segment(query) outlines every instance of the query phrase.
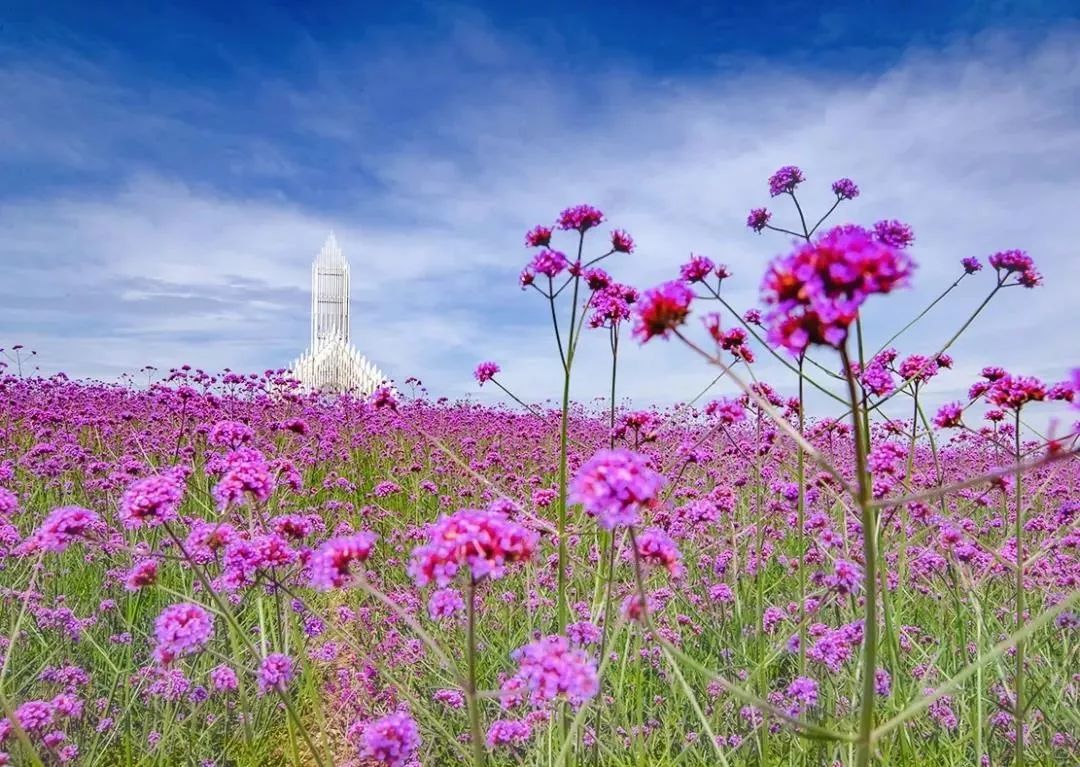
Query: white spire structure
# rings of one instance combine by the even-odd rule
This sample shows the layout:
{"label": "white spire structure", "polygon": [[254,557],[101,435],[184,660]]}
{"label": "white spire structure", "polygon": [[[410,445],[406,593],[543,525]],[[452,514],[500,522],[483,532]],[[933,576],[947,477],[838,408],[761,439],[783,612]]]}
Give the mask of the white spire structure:
{"label": "white spire structure", "polygon": [[350,344],[350,268],[332,231],[312,264],[312,307],[310,344],[308,350],[291,365],[292,372],[307,389],[334,393],[370,394],[385,381],[385,375]]}

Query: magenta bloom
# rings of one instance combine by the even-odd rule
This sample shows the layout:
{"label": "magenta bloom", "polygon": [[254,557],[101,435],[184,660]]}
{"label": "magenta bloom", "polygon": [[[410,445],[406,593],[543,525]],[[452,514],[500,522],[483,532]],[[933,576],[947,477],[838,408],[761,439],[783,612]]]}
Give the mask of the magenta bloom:
{"label": "magenta bloom", "polygon": [[506,691],[527,690],[529,702],[536,707],[541,707],[558,698],[565,698],[573,707],[578,707],[596,695],[599,690],[599,682],[595,661],[581,649],[573,647],[566,636],[550,635],[513,651],[511,658],[519,663],[517,672],[503,685]]}
{"label": "magenta bloom", "polygon": [[547,247],[550,243],[553,232],[551,228],[546,226],[538,225],[531,230],[526,234],[525,241],[526,246],[531,247]]}
{"label": "magenta bloom", "polygon": [[685,569],[682,564],[682,557],[675,543],[665,531],[657,527],[649,527],[636,535],[637,554],[643,561],[665,567],[673,578],[679,578],[684,573]]}
{"label": "magenta bloom", "polygon": [[243,504],[248,497],[259,503],[265,503],[273,492],[276,483],[270,468],[262,454],[253,449],[242,449],[230,453],[226,459],[229,466],[213,490],[213,495],[220,509],[224,510],[232,505]]}
{"label": "magenta bloom", "polygon": [[208,442],[213,446],[234,449],[238,448],[242,445],[250,443],[254,437],[254,431],[246,424],[234,421],[222,421],[215,424],[210,430],[208,436]]}
{"label": "magenta bloom", "polygon": [[503,746],[523,746],[532,738],[532,727],[527,721],[517,720],[494,720],[486,733],[486,743],[489,749],[493,749]]}
{"label": "magenta bloom", "polygon": [[57,507],[47,516],[39,527],[23,544],[22,551],[29,553],[40,551],[63,552],[73,541],[91,536],[97,536],[103,534],[106,528],[98,514],[82,507],[75,506]]}
{"label": "magenta bloom", "polygon": [[11,517],[19,508],[18,498],[16,494],[4,488],[0,488],[0,517]]}
{"label": "magenta bloom", "polygon": [[963,408],[960,402],[954,402],[941,406],[932,422],[940,428],[954,428],[962,425]]}
{"label": "magenta bloom", "polygon": [[293,660],[288,656],[280,653],[271,653],[263,659],[258,670],[257,682],[260,695],[264,695],[273,690],[283,692],[292,680],[294,676]]}
{"label": "magenta bloom", "polygon": [[223,692],[233,691],[239,688],[238,678],[235,671],[229,666],[222,664],[211,670],[209,676],[210,682],[214,689]]}
{"label": "magenta bloom", "polygon": [[787,694],[798,706],[800,710],[816,706],[818,702],[818,684],[814,679],[807,677],[796,677],[789,685],[787,689]]}
{"label": "magenta bloom", "polygon": [[182,469],[175,469],[165,473],[146,477],[131,484],[121,497],[119,515],[125,527],[133,529],[143,526],[152,527],[174,520],[185,491],[185,474]]}
{"label": "magenta bloom", "polygon": [[999,279],[1003,285],[1009,275],[1017,274],[1016,283],[1028,288],[1032,288],[1042,284],[1042,275],[1035,269],[1033,261],[1025,251],[1013,249],[996,253],[989,257],[988,262],[997,271]]}
{"label": "magenta bloom", "polygon": [[894,248],[901,249],[909,247],[914,241],[913,229],[908,225],[896,220],[882,220],[875,223],[873,230],[874,237],[877,241]]}
{"label": "magenta bloom", "polygon": [[859,196],[859,188],[850,178],[841,178],[833,183],[831,188],[840,200],[852,200]]}
{"label": "magenta bloom", "polygon": [[847,330],[857,315],[858,309],[868,296],[877,293],[885,294],[907,283],[913,267],[909,258],[900,251],[875,239],[861,227],[844,226],[831,229],[813,242],[802,245],[789,255],[775,259],[769,267],[762,286],[764,301],[774,307],[767,316],[770,340],[796,354],[802,354],[811,343],[840,347],[847,338]]}
{"label": "magenta bloom", "polygon": [[614,230],[611,234],[611,247],[613,251],[623,253],[632,253],[635,246],[633,239],[629,234],[622,230]]}
{"label": "magenta bloom", "polygon": [[570,485],[570,500],[583,506],[587,514],[596,518],[603,528],[612,529],[619,525],[632,525],[638,522],[641,509],[652,505],[664,483],[663,478],[649,467],[644,457],[628,449],[600,450],[580,468]]}
{"label": "magenta bloom", "polygon": [[433,592],[428,603],[428,610],[430,618],[436,621],[452,617],[465,609],[465,602],[458,590],[451,588],[442,588]]}
{"label": "magenta bloom", "polygon": [[656,336],[667,338],[671,330],[684,323],[689,312],[690,304],[694,297],[693,293],[682,281],[671,281],[646,291],[638,302],[636,312],[636,320],[632,334],[643,343]]}
{"label": "magenta bloom", "polygon": [[413,759],[421,743],[419,732],[415,721],[407,713],[395,712],[369,723],[365,728],[361,737],[361,756],[387,767],[402,767]]}
{"label": "magenta bloom", "polygon": [[530,559],[535,551],[539,538],[538,534],[509,519],[503,512],[463,509],[449,516],[442,516],[429,529],[429,542],[414,549],[408,570],[418,587],[434,581],[439,587],[447,586],[462,566],[468,567],[474,582],[486,577],[501,578],[508,564]]}
{"label": "magenta bloom", "polygon": [[1045,383],[1033,377],[1021,376],[1014,376],[1007,374],[991,382],[987,396],[990,402],[999,407],[1014,410],[1018,410],[1025,404],[1036,401],[1042,401],[1046,399],[1048,392]]}
{"label": "magenta bloom", "polygon": [[747,217],[747,226],[756,232],[761,233],[766,227],[773,214],[765,208],[753,208],[749,213]]}
{"label": "magenta bloom", "polygon": [[598,225],[604,221],[604,215],[600,210],[585,204],[581,204],[563,210],[558,217],[557,224],[558,228],[564,230],[576,230],[583,233],[589,229]]}
{"label": "magenta bloom", "polygon": [[974,274],[982,269],[982,264],[977,258],[971,257],[966,257],[960,260],[966,274]]}
{"label": "magenta bloom", "polygon": [[177,657],[198,652],[209,640],[213,633],[214,617],[197,603],[178,603],[165,608],[159,615],[155,622],[155,635],[157,643],[153,656],[165,666]]}
{"label": "magenta bloom", "polygon": [[546,249],[536,254],[526,269],[535,274],[542,274],[550,278],[554,278],[564,271],[569,267],[569,261],[563,253],[554,250]]}
{"label": "magenta bloom", "polygon": [[776,171],[769,179],[770,196],[775,197],[785,193],[793,193],[796,187],[806,179],[803,173],[797,166],[783,166]]}
{"label": "magenta bloom", "polygon": [[682,281],[691,283],[696,282],[703,282],[711,273],[716,266],[711,260],[704,256],[691,254],[690,260],[680,268],[680,277]]}
{"label": "magenta bloom", "polygon": [[351,582],[352,577],[350,570],[351,564],[365,562],[370,555],[377,537],[374,533],[365,532],[356,534],[336,537],[324,542],[312,556],[310,567],[310,585],[321,592],[344,586]]}
{"label": "magenta bloom", "polygon": [[489,361],[480,363],[477,367],[474,374],[476,379],[481,386],[486,382],[492,380],[496,374],[500,372],[501,369],[497,363]]}
{"label": "magenta bloom", "polygon": [[130,591],[136,591],[142,588],[152,585],[157,582],[158,568],[158,562],[154,559],[144,559],[135,563],[126,576],[124,581],[126,589]]}
{"label": "magenta bloom", "polygon": [[925,382],[929,380],[938,373],[939,367],[937,360],[933,360],[924,355],[910,355],[901,362],[897,371],[904,380],[914,380],[918,382]]}

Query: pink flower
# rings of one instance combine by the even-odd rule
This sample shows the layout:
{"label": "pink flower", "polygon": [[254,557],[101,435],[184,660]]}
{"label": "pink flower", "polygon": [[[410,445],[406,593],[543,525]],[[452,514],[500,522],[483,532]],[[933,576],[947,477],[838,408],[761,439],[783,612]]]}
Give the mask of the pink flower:
{"label": "pink flower", "polygon": [[284,691],[294,677],[293,661],[289,656],[279,653],[271,653],[263,659],[258,670],[257,682],[260,695],[264,695],[273,690]]}
{"label": "pink flower", "polygon": [[178,603],[165,608],[159,615],[155,622],[155,635],[157,642],[154,655],[159,662],[166,665],[179,656],[195,653],[202,649],[212,636],[214,617],[199,605],[192,603]]}
{"label": "pink flower", "polygon": [[570,489],[570,502],[581,503],[588,515],[596,517],[603,528],[612,529],[619,525],[632,525],[637,523],[641,509],[652,506],[664,482],[662,477],[651,469],[643,456],[628,450],[619,448],[614,450],[601,450],[583,465],[571,482]]}
{"label": "pink flower", "polygon": [[613,251],[623,253],[632,253],[634,249],[635,245],[633,240],[629,234],[622,230],[614,230],[611,234],[611,247]]}
{"label": "pink flower", "polygon": [[134,529],[143,526],[153,527],[174,520],[185,491],[186,470],[178,467],[169,472],[146,477],[131,484],[121,498],[119,516],[126,527]]}
{"label": "pink flower", "polygon": [[646,291],[642,296],[637,306],[636,321],[632,334],[643,343],[656,336],[667,338],[671,330],[683,324],[689,312],[690,304],[694,297],[693,293],[682,281],[672,281]]}
{"label": "pink flower", "polygon": [[681,555],[675,543],[666,532],[657,527],[649,527],[636,535],[637,554],[643,561],[665,567],[673,578],[680,578],[686,569],[682,566]]}
{"label": "pink flower", "polygon": [[711,273],[715,266],[713,262],[706,257],[701,255],[691,254],[690,260],[680,268],[680,279],[688,283],[699,282],[703,282]]}
{"label": "pink flower", "polygon": [[39,527],[20,547],[20,551],[27,553],[40,551],[63,552],[73,541],[103,534],[106,528],[98,514],[90,510],[76,506],[57,507],[47,516]]}
{"label": "pink flower", "polygon": [[501,746],[523,746],[532,738],[532,727],[527,721],[515,720],[494,720],[486,733],[486,744],[490,750]]}
{"label": "pink flower", "polygon": [[494,362],[489,361],[480,363],[477,367],[474,374],[477,381],[481,386],[486,382],[492,380],[496,374],[500,372],[500,368],[498,364]]}
{"label": "pink flower", "polygon": [[531,273],[538,274],[542,274],[550,278],[554,278],[564,271],[569,267],[569,261],[563,253],[553,250],[545,249],[535,255],[527,268]]}
{"label": "pink flower", "polygon": [[552,235],[552,229],[549,227],[538,225],[531,230],[526,234],[525,241],[526,246],[531,247],[547,247],[550,243]]}
{"label": "pink flower", "polygon": [[599,690],[599,681],[595,661],[581,649],[573,647],[565,636],[551,635],[515,650],[510,657],[519,663],[517,672],[504,684],[504,688],[527,690],[529,702],[534,706],[541,707],[558,698],[563,698],[576,708],[596,695]]}
{"label": "pink flower", "polygon": [[942,406],[938,411],[933,421],[934,424],[940,428],[955,428],[962,425],[963,408],[960,402],[954,402]]}
{"label": "pink flower", "polygon": [[403,767],[412,760],[421,743],[419,732],[416,723],[406,712],[395,712],[369,723],[364,729],[361,738],[361,756],[387,767]]}
{"label": "pink flower", "polygon": [[486,577],[495,579],[503,577],[507,564],[529,560],[535,551],[539,537],[536,533],[513,521],[501,512],[464,509],[448,516],[442,516],[428,530],[429,542],[414,549],[408,571],[418,587],[433,581],[440,587],[447,586],[462,566],[468,567],[474,582]]}
{"label": "pink flower", "polygon": [[243,448],[230,453],[226,459],[229,466],[213,490],[213,495],[220,509],[224,510],[232,505],[241,504],[249,497],[257,503],[265,503],[273,492],[276,483],[270,468],[262,454],[255,450]]}
{"label": "pink flower", "polygon": [[314,588],[323,592],[346,585],[353,579],[349,569],[353,563],[362,563],[368,559],[378,536],[369,532],[337,537],[325,541],[313,555],[310,564],[310,584]]}
{"label": "pink flower", "polygon": [[804,181],[805,177],[801,169],[795,166],[783,166],[774,173],[769,179],[770,196],[775,197],[784,193],[792,193],[798,185]]}
{"label": "pink flower", "polygon": [[563,210],[558,217],[557,224],[558,228],[564,230],[576,230],[583,233],[589,229],[598,225],[604,221],[604,215],[600,210],[585,204],[581,204]]}
{"label": "pink flower", "polygon": [[859,188],[850,178],[841,178],[833,183],[831,188],[840,200],[852,200],[859,196]]}
{"label": "pink flower", "polygon": [[750,211],[747,218],[747,226],[756,232],[761,233],[766,227],[773,214],[765,208],[755,208]]}

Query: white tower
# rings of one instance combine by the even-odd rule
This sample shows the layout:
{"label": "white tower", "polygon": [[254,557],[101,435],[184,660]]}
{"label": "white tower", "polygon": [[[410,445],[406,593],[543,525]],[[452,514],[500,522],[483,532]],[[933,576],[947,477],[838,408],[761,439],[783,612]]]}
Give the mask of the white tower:
{"label": "white tower", "polygon": [[332,232],[312,264],[312,307],[310,344],[308,350],[292,364],[291,370],[308,389],[339,393],[369,394],[385,381],[385,376],[350,344],[350,268],[335,237]]}

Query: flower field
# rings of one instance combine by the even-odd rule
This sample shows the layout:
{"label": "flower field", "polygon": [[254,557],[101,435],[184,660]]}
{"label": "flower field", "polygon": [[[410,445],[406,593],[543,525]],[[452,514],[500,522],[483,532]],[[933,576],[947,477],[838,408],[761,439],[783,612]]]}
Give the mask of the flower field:
{"label": "flower field", "polygon": [[[779,256],[763,270],[760,309],[727,303],[728,268],[696,255],[667,283],[643,290],[616,282],[620,259],[635,257],[627,232],[600,233],[605,214],[582,204],[525,235],[532,254],[519,282],[539,316],[552,319],[552,362],[563,374],[562,408],[522,402],[497,407],[429,399],[409,382],[362,397],[305,394],[285,371],[211,374],[183,367],[144,387],[23,376],[17,362],[0,373],[0,765],[230,765],[1063,765],[1080,763],[1080,479],[1076,425],[1059,421],[1048,436],[1030,426],[1050,401],[1072,407],[1080,381],[1047,382],[987,365],[964,399],[927,413],[919,399],[953,361],[948,349],[1002,290],[1037,289],[1042,278],[1029,255],[1015,249],[957,263],[957,280],[880,350],[864,345],[860,308],[908,286],[917,266],[914,234],[899,221],[822,227],[859,189],[849,178],[834,183],[835,205],[811,217],[798,203],[803,171],[788,165],[769,179],[769,193],[790,208],[751,210],[748,227],[777,237]],[[620,344],[681,344],[687,365],[712,366],[730,394],[655,409],[587,408],[568,398],[579,338],[591,332],[610,338],[611,393],[617,393]],[[950,338],[922,332],[921,318],[964,280],[983,280],[987,297]],[[787,375],[765,383],[754,372],[762,354],[782,359]],[[823,418],[804,406],[811,388],[844,416]],[[477,366],[478,385],[503,387],[498,363]],[[889,401],[906,402],[902,419],[885,415]]]}

